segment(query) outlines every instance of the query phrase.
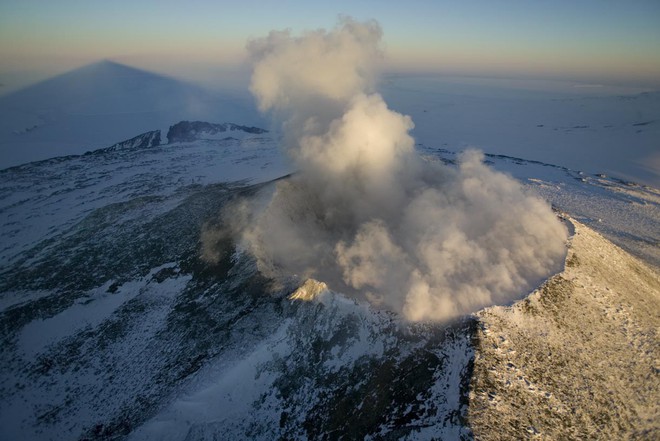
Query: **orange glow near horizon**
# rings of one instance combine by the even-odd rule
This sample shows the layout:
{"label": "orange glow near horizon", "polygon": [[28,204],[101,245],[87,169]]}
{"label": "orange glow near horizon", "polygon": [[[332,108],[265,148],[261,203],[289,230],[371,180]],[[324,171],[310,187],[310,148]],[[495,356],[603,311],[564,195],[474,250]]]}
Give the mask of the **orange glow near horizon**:
{"label": "orange glow near horizon", "polygon": [[201,66],[238,66],[246,60],[245,46],[248,39],[265,35],[271,30],[291,28],[295,32],[333,26],[338,13],[350,14],[358,20],[376,18],[384,30],[385,69],[404,72],[432,72],[476,75],[523,76],[599,81],[644,82],[660,87],[660,5],[651,1],[630,6],[610,1],[606,7],[594,0],[577,3],[560,0],[551,4],[522,4],[512,0],[463,2],[459,5],[418,0],[405,7],[369,1],[359,5],[341,1],[334,5],[309,5],[296,1],[270,8],[253,1],[237,6],[202,0],[187,5],[135,0],[131,2],[121,0],[112,6],[63,0],[56,4],[38,0],[7,0],[0,7],[0,76],[20,72],[50,72],[63,71],[102,59],[111,59],[148,69],[186,72]]}

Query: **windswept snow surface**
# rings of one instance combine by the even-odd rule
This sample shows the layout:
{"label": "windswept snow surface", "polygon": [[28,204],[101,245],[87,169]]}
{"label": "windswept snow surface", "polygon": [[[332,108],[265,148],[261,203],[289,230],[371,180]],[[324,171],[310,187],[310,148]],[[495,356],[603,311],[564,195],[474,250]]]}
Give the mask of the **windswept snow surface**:
{"label": "windswept snow surface", "polygon": [[[56,158],[0,170],[0,215],[4,236],[0,251],[0,262],[6,264],[13,261],[16,255],[64,232],[87,219],[91,227],[98,227],[99,223],[130,222],[129,216],[147,217],[164,213],[173,208],[189,195],[210,184],[239,182],[243,184],[269,181],[291,172],[288,163],[279,153],[275,141],[268,135],[242,133],[242,139],[203,140],[162,145],[145,149],[128,149],[116,151],[102,149],[94,154]],[[142,207],[142,211],[119,215],[122,204]],[[104,207],[108,214],[100,215]]]}
{"label": "windswept snow surface", "polygon": [[[55,158],[0,171],[0,222],[3,236],[0,275],[2,342],[0,365],[0,439],[75,439],[126,435],[184,381],[224,347],[248,345],[250,337],[239,332],[239,318],[244,324],[255,307],[257,318],[268,315],[269,306],[258,307],[260,301],[273,304],[260,288],[254,289],[257,303],[251,302],[244,289],[252,283],[260,287],[250,263],[226,253],[216,267],[201,265],[197,258],[199,235],[204,222],[214,219],[223,203],[239,194],[250,193],[252,187],[290,172],[271,138],[257,134],[238,140],[204,140],[134,149],[103,149],[86,155]],[[250,326],[250,332],[261,338],[268,334],[279,318]],[[217,298],[221,296],[239,292],[234,300]],[[221,305],[219,311],[204,305],[209,302]],[[223,277],[230,267],[235,271]]]}
{"label": "windswept snow surface", "polygon": [[221,436],[233,439],[331,439],[340,434],[351,439],[376,439],[386,436],[402,439],[431,439],[441,434],[455,440],[469,434],[462,421],[466,381],[472,356],[469,338],[470,322],[451,327],[427,325],[408,325],[389,313],[379,312],[327,290],[308,302],[297,300],[283,303],[286,318],[271,335],[245,353],[225,353],[201,373],[198,379],[163,411],[136,431],[129,439],[152,440],[214,439]]}

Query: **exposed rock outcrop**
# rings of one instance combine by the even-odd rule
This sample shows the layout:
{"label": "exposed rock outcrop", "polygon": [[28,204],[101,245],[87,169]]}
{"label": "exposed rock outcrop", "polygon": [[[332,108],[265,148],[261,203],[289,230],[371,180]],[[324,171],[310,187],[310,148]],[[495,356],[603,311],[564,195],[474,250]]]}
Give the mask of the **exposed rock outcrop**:
{"label": "exposed rock outcrop", "polygon": [[327,284],[313,279],[308,279],[288,297],[292,300],[297,300],[310,301],[316,298],[323,292],[328,290]]}
{"label": "exposed rock outcrop", "polygon": [[216,124],[207,122],[197,121],[182,121],[169,127],[167,135],[168,143],[181,142],[189,142],[201,139],[217,139],[219,134],[221,136],[231,137],[229,132],[241,132],[249,134],[262,134],[267,132],[267,130],[256,127],[245,126],[229,123]]}

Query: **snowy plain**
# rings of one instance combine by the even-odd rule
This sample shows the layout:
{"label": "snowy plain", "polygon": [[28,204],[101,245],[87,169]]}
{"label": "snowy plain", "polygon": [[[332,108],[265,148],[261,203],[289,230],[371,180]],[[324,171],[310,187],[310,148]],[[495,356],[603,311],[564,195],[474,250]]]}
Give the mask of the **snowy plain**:
{"label": "snowy plain", "polygon": [[600,173],[660,188],[660,92],[642,88],[601,85],[588,85],[565,81],[477,79],[413,76],[391,76],[384,79],[383,93],[391,107],[402,113],[411,115],[415,124],[413,134],[417,142],[456,151],[471,147],[479,148],[488,153],[505,155],[559,165],[590,174]]}

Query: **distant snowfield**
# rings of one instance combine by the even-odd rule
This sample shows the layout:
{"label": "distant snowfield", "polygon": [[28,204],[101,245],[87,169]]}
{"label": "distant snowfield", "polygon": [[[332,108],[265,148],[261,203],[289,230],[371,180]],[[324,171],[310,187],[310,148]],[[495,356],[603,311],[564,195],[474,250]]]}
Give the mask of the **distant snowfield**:
{"label": "distant snowfield", "polygon": [[[600,173],[660,188],[660,92],[635,87],[613,86],[555,81],[460,78],[412,75],[388,75],[381,80],[379,88],[392,109],[411,116],[416,126],[412,133],[418,143],[456,151],[473,146],[492,154],[502,154],[564,166],[591,174]],[[87,66],[0,97],[0,168],[52,157],[75,154],[107,146],[150,130],[164,130],[180,120],[199,120],[213,122],[232,122],[271,129],[257,111],[249,90],[205,89],[178,80],[106,61]]]}
{"label": "distant snowfield", "polygon": [[381,87],[389,106],[399,112],[412,116],[415,127],[412,133],[416,141],[425,145],[455,150],[476,147],[488,153],[507,155],[564,166],[591,174],[600,173],[660,188],[660,92],[631,87],[620,87],[580,84],[565,82],[428,77],[407,75],[386,77]]}

